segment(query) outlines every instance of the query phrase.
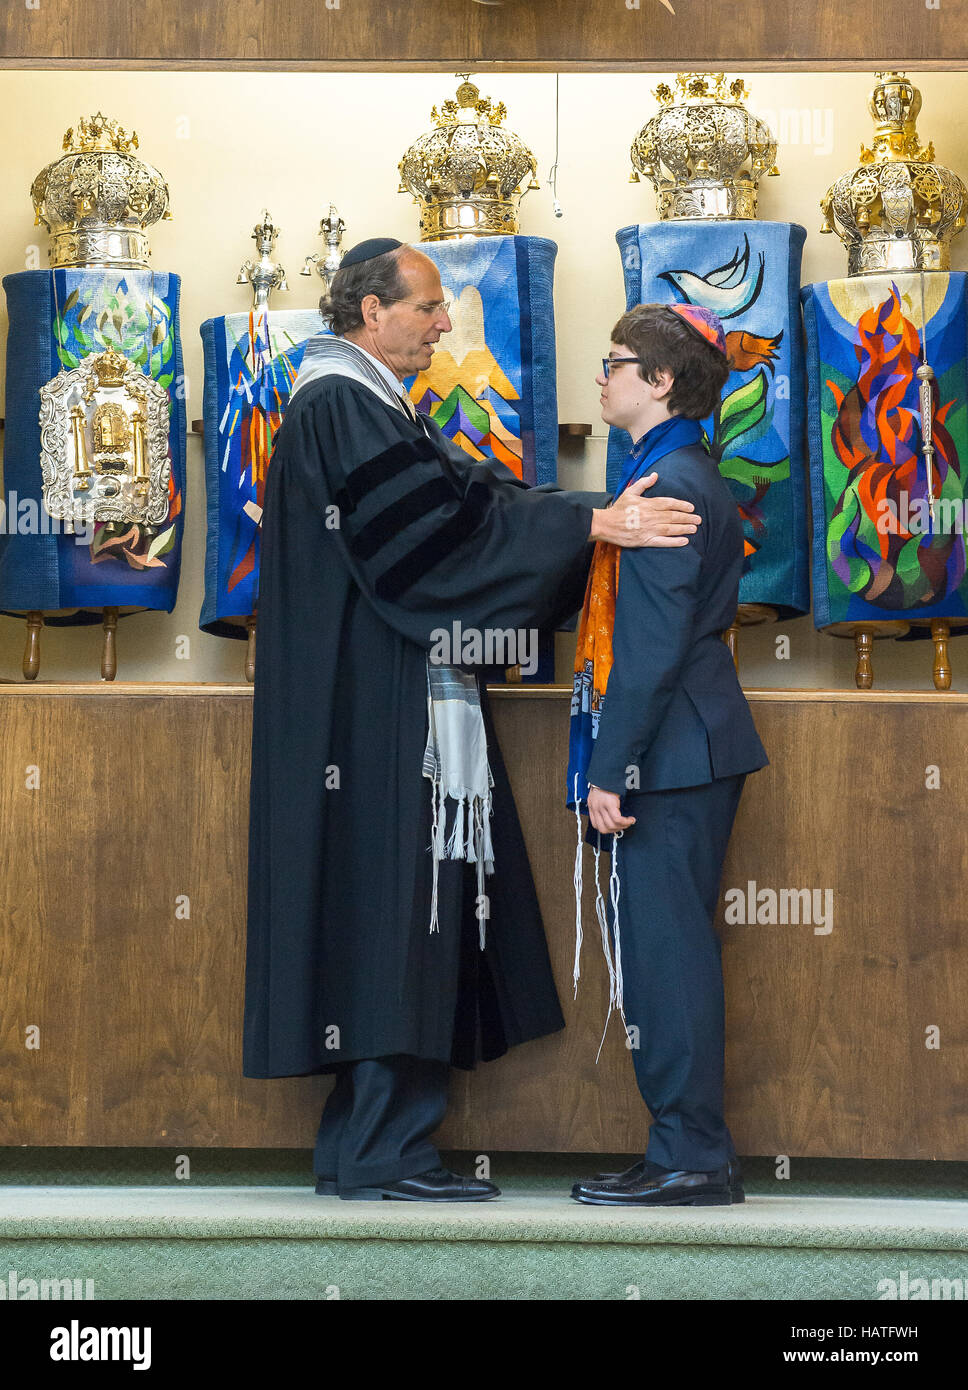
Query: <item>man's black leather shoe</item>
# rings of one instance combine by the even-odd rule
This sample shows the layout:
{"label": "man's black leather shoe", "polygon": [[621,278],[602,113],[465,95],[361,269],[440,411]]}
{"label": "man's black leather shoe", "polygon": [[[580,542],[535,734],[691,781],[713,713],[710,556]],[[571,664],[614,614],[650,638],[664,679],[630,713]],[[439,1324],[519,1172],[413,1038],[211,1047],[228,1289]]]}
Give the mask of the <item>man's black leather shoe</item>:
{"label": "man's black leather shoe", "polygon": [[595,1183],[610,1183],[631,1181],[644,1175],[646,1171],[663,1171],[647,1160],[641,1159],[622,1172],[601,1172],[594,1174],[592,1178],[584,1181]]}
{"label": "man's black leather shoe", "polygon": [[463,1202],[488,1200],[500,1196],[500,1189],[492,1183],[478,1179],[462,1177],[442,1167],[438,1167],[417,1175],[379,1186],[347,1189],[337,1194],[344,1200],[390,1200]]}
{"label": "man's black leather shoe", "polygon": [[335,1179],[330,1179],[318,1178],[315,1187],[315,1191],[317,1195],[321,1195],[334,1196],[338,1195],[337,1183]]}
{"label": "man's black leather shoe", "polygon": [[[594,1184],[607,1183],[613,1184],[617,1182],[627,1183],[647,1174],[660,1174],[668,1171],[647,1160],[640,1160],[622,1173],[597,1173],[589,1180],[582,1180],[583,1186],[589,1182]],[[745,1203],[745,1194],[740,1166],[738,1160],[730,1158],[728,1162],[729,1187],[733,1204]]]}
{"label": "man's black leather shoe", "polygon": [[627,1181],[603,1182],[578,1182],[572,1189],[572,1197],[585,1204],[606,1205],[629,1205],[655,1207],[674,1205],[731,1205],[734,1199],[730,1188],[728,1168],[724,1166],[711,1172],[676,1170],[647,1171]]}

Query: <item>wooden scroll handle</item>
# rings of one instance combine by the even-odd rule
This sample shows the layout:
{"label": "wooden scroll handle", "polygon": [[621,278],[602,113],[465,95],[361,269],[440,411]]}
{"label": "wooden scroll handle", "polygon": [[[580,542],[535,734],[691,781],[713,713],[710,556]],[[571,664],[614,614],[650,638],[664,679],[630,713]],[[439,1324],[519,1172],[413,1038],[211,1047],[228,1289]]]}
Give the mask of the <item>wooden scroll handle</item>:
{"label": "wooden scroll handle", "polygon": [[873,672],[872,661],[873,635],[870,628],[857,626],[854,635],[854,640],[856,657],[855,678],[855,683],[858,689],[867,690],[873,688]]}
{"label": "wooden scroll handle", "polygon": [[733,624],[728,628],[724,634],[724,638],[734,662],[734,666],[738,671],[738,639],[740,627],[738,616]]}
{"label": "wooden scroll handle", "polygon": [[101,679],[111,681],[115,679],[117,671],[116,633],[117,629],[118,607],[106,607],[103,611],[103,637],[101,663]]}
{"label": "wooden scroll handle", "polygon": [[23,672],[25,680],[35,680],[39,672],[40,658],[40,633],[44,622],[43,611],[32,610],[27,612],[27,621],[26,640],[23,661]]}
{"label": "wooden scroll handle", "polygon": [[950,690],[952,682],[952,671],[949,660],[948,645],[950,626],[947,620],[942,618],[936,618],[931,620],[931,633],[934,645],[933,677],[935,688],[939,690]]}
{"label": "wooden scroll handle", "polygon": [[746,603],[740,603],[732,626],[723,633],[723,637],[733,658],[734,666],[738,669],[738,649],[739,629],[744,626],[758,625],[768,621],[776,620],[778,616],[777,610],[769,605]]}
{"label": "wooden scroll handle", "polygon": [[254,683],[256,652],[256,630],[257,616],[253,612],[245,618],[247,637],[244,672],[247,683]]}

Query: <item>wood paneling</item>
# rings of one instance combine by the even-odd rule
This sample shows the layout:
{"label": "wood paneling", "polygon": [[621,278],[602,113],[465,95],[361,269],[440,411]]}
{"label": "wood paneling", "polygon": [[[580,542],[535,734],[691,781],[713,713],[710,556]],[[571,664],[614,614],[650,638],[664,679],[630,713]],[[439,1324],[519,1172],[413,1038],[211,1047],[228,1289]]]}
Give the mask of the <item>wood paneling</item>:
{"label": "wood paneling", "polygon": [[968,24],[964,0],[948,0],[930,11],[920,0],[887,7],[879,0],[806,0],[797,4],[778,4],[773,0],[673,0],[674,16],[657,0],[640,0],[633,10],[622,0],[506,0],[501,4],[477,4],[470,0],[424,0],[424,4],[381,0],[341,0],[337,10],[320,1],[299,5],[287,0],[236,0],[231,4],[198,4],[196,0],[102,0],[81,6],[74,0],[43,0],[36,9],[12,0],[0,11],[0,52],[5,60],[88,65],[92,62],[185,65],[283,63],[305,68],[414,65],[426,68],[471,65],[582,66],[594,64],[672,68],[715,65],[832,66],[966,65]]}
{"label": "wood paneling", "polygon": [[[327,1079],[247,1080],[240,1075],[251,688],[238,686],[39,685],[0,687],[0,805],[5,849],[0,877],[0,1143],[38,1145],[311,1146]],[[776,691],[749,695],[772,766],[749,779],[732,841],[722,887],[832,889],[833,931],[818,936],[810,925],[730,925],[723,930],[727,1010],[727,1114],[741,1153],[968,1159],[968,910],[964,907],[967,696]],[[452,1108],[440,1140],[460,1148],[634,1151],[643,1145],[647,1124],[620,1031],[613,1021],[599,1066],[594,1063],[604,1019],[605,982],[590,893],[586,891],[583,972],[577,1001],[572,998],[574,819],[561,805],[568,694],[520,689],[494,695],[495,717],[527,837],[568,1026],[560,1035],[520,1048],[469,1075],[455,1072]],[[926,766],[940,768],[940,789],[925,788]],[[30,1024],[40,1028],[39,1050],[23,1045]],[[931,1026],[940,1029],[940,1049],[924,1046]],[[180,894],[190,901],[190,918],[175,915]],[[39,769],[39,788],[27,788],[30,766]]]}

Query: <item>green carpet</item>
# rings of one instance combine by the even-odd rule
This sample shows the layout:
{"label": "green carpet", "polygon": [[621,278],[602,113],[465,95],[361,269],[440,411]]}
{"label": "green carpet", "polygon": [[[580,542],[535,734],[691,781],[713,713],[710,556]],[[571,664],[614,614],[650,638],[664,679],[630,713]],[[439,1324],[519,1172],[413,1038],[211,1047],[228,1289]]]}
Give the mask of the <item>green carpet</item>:
{"label": "green carpet", "polygon": [[[299,1149],[25,1148],[0,1148],[0,1185],[87,1185],[187,1186],[175,1176],[176,1160],[186,1154],[190,1161],[190,1181],[207,1185],[308,1187],[312,1181],[312,1151]],[[915,1196],[944,1199],[968,1199],[968,1163],[916,1161],[792,1158],[789,1179],[777,1180],[772,1158],[742,1158],[745,1191],[761,1194],[851,1196]],[[492,1156],[491,1179],[500,1184],[511,1177],[517,1187],[543,1186],[547,1180],[557,1180],[566,1197],[574,1180],[602,1169],[622,1169],[642,1155],[499,1153]],[[442,1157],[458,1171],[473,1173],[476,1154],[449,1152]]]}
{"label": "green carpet", "polygon": [[[173,1180],[174,1153],[155,1150],[5,1150],[0,1153],[0,1280],[91,1279],[94,1298],[445,1299],[878,1299],[880,1280],[960,1281],[937,1287],[939,1296],[961,1296],[968,1271],[968,1165],[794,1160],[791,1180],[778,1183],[769,1160],[745,1160],[747,1203],[727,1208],[613,1209],[581,1207],[567,1196],[571,1181],[600,1167],[602,1156],[494,1155],[491,1177],[502,1187],[502,1199],[484,1204],[347,1203],[315,1196],[310,1185],[310,1155],[303,1151],[194,1151],[190,1181]],[[451,1156],[455,1166],[471,1172],[469,1156]]]}

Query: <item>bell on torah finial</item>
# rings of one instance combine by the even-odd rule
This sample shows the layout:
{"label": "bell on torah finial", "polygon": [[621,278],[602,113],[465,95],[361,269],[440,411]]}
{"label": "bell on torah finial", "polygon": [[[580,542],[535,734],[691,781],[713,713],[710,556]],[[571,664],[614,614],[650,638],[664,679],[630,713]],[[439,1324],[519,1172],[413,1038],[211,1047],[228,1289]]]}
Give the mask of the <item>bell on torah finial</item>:
{"label": "bell on torah finial", "polygon": [[263,209],[262,220],[253,230],[252,237],[256,242],[261,259],[255,263],[247,259],[241,266],[236,284],[251,284],[253,292],[253,308],[267,308],[273,289],[289,290],[284,269],[280,263],[272,260],[272,251],[280,230],[274,225],[267,209]]}
{"label": "bell on torah finial", "polygon": [[407,150],[398,166],[401,176],[400,193],[409,191],[420,208],[420,240],[425,242],[469,237],[516,234],[519,229],[517,201],[528,191],[538,187],[535,157],[521,139],[501,124],[507,113],[504,103],[492,104],[469,79],[469,74],[458,74],[462,79],[454,98],[431,110],[434,128],[417,139]]}
{"label": "bell on torah finial", "polygon": [[36,177],[30,190],[38,224],[44,224],[50,233],[49,257],[52,267],[90,267],[147,268],[150,251],[145,229],[159,220],[170,217],[168,186],[159,171],[131,153],[139,147],[136,133],[129,134],[114,121],[99,112],[68,130],[63,139],[64,154],[44,168]]}
{"label": "bell on torah finial", "polygon": [[758,183],[762,176],[776,176],[776,139],[767,124],[747,110],[744,101],[748,94],[741,78],[727,84],[725,74],[680,73],[675,79],[675,91],[663,82],[653,92],[661,108],[640,130],[632,143],[633,183],[644,173],[656,190],[659,219],[754,219],[757,214]]}
{"label": "bell on torah finial", "polygon": [[921,93],[901,71],[878,72],[867,105],[876,125],[871,149],[862,144],[859,164],[831,185],[821,202],[824,221],[820,232],[836,232],[848,249],[848,275],[927,270],[947,270],[950,266],[950,239],[965,227],[968,192],[958,176],[935,161],[933,143],[922,146],[915,126],[921,106]]}
{"label": "bell on torah finial", "polygon": [[318,252],[307,255],[300,275],[311,276],[313,267],[322,279],[328,292],[341,260],[341,243],[345,228],[345,222],[339,215],[334,205],[330,204],[328,215],[321,220],[318,234],[323,237],[327,249],[322,258]]}

